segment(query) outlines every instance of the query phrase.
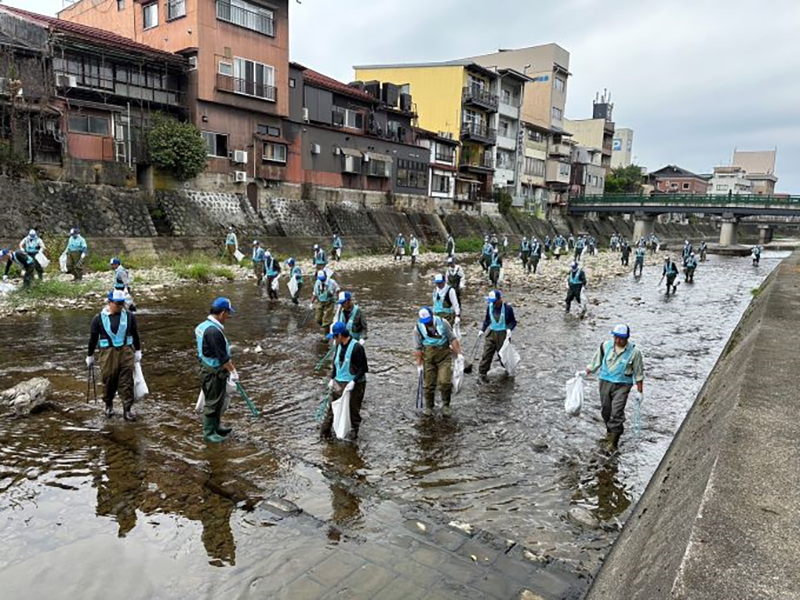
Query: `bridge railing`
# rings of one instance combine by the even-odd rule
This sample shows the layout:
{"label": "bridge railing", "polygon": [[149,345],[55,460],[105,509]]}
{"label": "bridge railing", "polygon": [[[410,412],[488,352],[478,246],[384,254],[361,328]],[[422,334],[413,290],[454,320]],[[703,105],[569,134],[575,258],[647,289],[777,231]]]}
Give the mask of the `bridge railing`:
{"label": "bridge railing", "polygon": [[602,195],[574,195],[569,198],[570,205],[579,206],[606,205],[647,206],[661,205],[668,206],[686,206],[699,205],[706,206],[710,205],[719,206],[791,206],[800,209],[800,196],[735,195],[729,196],[685,194],[661,194],[649,195],[627,194],[604,194]]}

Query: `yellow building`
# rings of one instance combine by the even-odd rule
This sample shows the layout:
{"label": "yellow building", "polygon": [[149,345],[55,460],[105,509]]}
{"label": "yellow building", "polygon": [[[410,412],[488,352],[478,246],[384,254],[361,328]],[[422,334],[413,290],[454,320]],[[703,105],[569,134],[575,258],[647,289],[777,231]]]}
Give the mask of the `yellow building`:
{"label": "yellow building", "polygon": [[473,203],[488,198],[492,191],[495,149],[497,141],[497,116],[500,106],[500,75],[467,59],[436,63],[355,66],[356,79],[365,83],[373,81],[393,83],[400,86],[402,91],[412,95],[419,118],[419,127],[462,142],[459,154],[459,173],[456,184],[456,201]]}

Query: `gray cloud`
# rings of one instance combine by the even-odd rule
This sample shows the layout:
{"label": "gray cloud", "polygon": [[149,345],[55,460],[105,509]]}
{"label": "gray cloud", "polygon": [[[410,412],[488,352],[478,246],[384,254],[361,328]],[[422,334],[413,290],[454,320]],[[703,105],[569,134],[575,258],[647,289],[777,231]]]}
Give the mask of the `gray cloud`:
{"label": "gray cloud", "polygon": [[[616,123],[635,129],[634,151],[640,163],[653,170],[671,162],[697,172],[708,172],[718,163],[730,160],[734,148],[753,150],[778,148],[779,189],[800,194],[800,174],[791,169],[800,162],[800,79],[796,75],[800,70],[800,4],[793,0],[673,0],[667,3],[637,0],[498,0],[489,4],[475,0],[407,0],[403,2],[368,2],[364,0],[303,0],[303,4],[292,4],[292,59],[345,81],[352,79],[352,64],[444,60],[489,52],[501,47],[516,47],[555,42],[571,52],[568,118],[589,118],[594,93],[608,87],[614,97]],[[10,4],[52,14],[61,4],[56,0],[9,0]]]}

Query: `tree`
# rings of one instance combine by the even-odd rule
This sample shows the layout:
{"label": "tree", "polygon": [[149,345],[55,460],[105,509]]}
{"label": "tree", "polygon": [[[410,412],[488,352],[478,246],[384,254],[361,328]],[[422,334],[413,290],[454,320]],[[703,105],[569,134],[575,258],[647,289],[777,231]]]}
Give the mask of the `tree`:
{"label": "tree", "polygon": [[510,193],[505,189],[499,189],[494,191],[493,196],[494,201],[497,203],[499,212],[503,215],[507,215],[511,210],[513,199]]}
{"label": "tree", "polygon": [[620,167],[613,169],[606,179],[605,188],[605,193],[635,194],[640,193],[642,188],[643,178],[641,166],[631,165],[627,167]]}
{"label": "tree", "polygon": [[157,115],[147,137],[150,156],[153,165],[160,169],[170,172],[173,176],[182,181],[194,178],[205,170],[207,163],[207,147],[199,131],[193,124],[179,121],[171,117],[163,115]]}

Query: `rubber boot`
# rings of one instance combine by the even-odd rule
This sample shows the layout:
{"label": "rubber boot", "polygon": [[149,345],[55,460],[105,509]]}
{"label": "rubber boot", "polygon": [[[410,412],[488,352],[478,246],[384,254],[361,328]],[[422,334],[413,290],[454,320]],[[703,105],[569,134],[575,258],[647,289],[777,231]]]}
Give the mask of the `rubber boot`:
{"label": "rubber boot", "polygon": [[224,438],[217,434],[215,430],[216,428],[216,420],[214,416],[203,416],[203,434],[206,441],[210,443],[220,443],[224,441]]}
{"label": "rubber boot", "polygon": [[132,407],[127,405],[124,409],[123,417],[125,421],[130,422],[134,422],[137,420],[135,415],[132,412]]}
{"label": "rubber boot", "polygon": [[111,403],[106,403],[105,406],[105,417],[110,418],[114,416],[113,404]]}
{"label": "rubber boot", "polygon": [[622,433],[614,433],[610,432],[608,436],[608,448],[610,452],[614,453],[618,451],[619,447],[619,441]]}
{"label": "rubber boot", "polygon": [[423,416],[429,417],[433,415],[434,402],[434,398],[429,398],[425,397],[425,406],[423,412]]}
{"label": "rubber boot", "polygon": [[217,415],[215,419],[215,432],[222,437],[226,437],[232,432],[232,428],[228,427],[223,427],[221,424],[221,415]]}
{"label": "rubber boot", "polygon": [[442,417],[450,417],[452,413],[450,406],[452,391],[448,391],[446,392],[442,392]]}

